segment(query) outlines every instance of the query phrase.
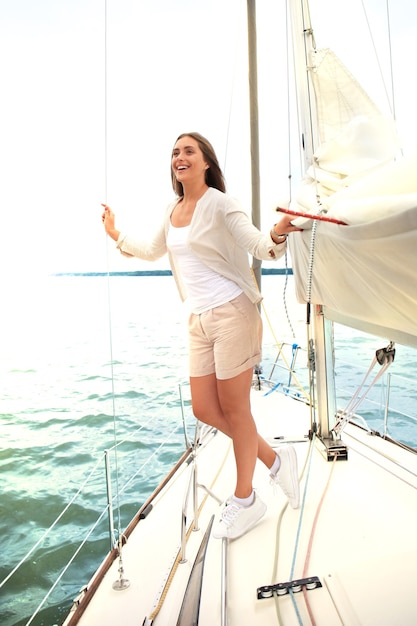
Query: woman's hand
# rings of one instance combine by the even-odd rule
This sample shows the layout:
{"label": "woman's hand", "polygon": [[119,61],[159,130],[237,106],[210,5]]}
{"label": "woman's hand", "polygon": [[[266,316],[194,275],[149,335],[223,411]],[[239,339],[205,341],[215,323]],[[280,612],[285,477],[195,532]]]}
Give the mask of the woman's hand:
{"label": "woman's hand", "polygon": [[115,216],[113,212],[110,207],[106,204],[101,204],[104,208],[102,215],[102,221],[106,232],[113,240],[117,241],[117,240],[121,232],[115,229]]}
{"label": "woman's hand", "polygon": [[284,244],[287,239],[287,235],[291,232],[297,231],[301,231],[302,229],[292,225],[291,220],[295,218],[291,215],[286,214],[282,214],[279,220],[273,227],[270,232],[270,237],[275,245],[279,245]]}
{"label": "woman's hand", "polygon": [[295,226],[290,222],[295,219],[294,215],[283,213],[279,213],[280,218],[276,224],[274,225],[273,230],[276,236],[283,235],[287,235],[291,232],[303,231],[303,229]]}

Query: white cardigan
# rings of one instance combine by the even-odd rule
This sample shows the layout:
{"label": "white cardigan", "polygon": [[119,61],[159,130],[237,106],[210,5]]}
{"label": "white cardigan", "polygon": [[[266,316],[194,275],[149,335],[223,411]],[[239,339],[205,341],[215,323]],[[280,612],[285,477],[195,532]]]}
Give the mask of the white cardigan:
{"label": "white cardigan", "polygon": [[[256,284],[249,264],[248,253],[257,259],[272,260],[282,256],[286,248],[286,241],[280,244],[275,244],[269,235],[262,234],[251,222],[247,214],[234,198],[214,188],[210,187],[196,204],[190,227],[188,244],[196,256],[211,269],[238,284],[252,302],[259,302],[262,297]],[[169,252],[166,243],[171,214],[178,200],[174,200],[167,208],[164,221],[151,241],[141,242],[121,233],[117,241],[117,247],[123,255],[153,261],[158,259],[168,252],[170,266],[178,288],[181,299],[185,300],[187,296],[186,290],[175,262],[175,258]]]}

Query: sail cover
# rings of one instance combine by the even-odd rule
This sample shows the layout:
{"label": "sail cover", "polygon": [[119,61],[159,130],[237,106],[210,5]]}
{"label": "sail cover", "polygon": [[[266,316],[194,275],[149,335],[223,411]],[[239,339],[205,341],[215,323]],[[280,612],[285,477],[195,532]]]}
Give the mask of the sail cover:
{"label": "sail cover", "polygon": [[317,221],[313,232],[311,219],[297,218],[294,222],[305,230],[290,236],[289,241],[298,301],[322,305],[326,316],[334,320],[401,343],[417,345],[417,154],[408,158],[399,157],[399,143],[393,122],[382,115],[361,87],[330,50],[315,51],[311,63],[320,141],[299,192],[290,208],[312,214],[320,213],[344,221],[346,225]]}

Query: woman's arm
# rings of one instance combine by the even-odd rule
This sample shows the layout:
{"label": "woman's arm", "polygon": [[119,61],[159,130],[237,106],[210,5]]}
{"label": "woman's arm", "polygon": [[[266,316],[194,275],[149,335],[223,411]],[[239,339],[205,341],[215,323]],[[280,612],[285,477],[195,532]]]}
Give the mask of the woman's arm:
{"label": "woman's arm", "polygon": [[226,222],[229,232],[237,244],[256,258],[266,260],[276,259],[281,257],[284,253],[286,248],[286,238],[289,233],[301,230],[301,229],[292,225],[290,220],[295,218],[287,214],[281,214],[279,219],[270,231],[269,235],[263,234],[258,228],[253,225],[248,216],[240,207],[237,202],[233,201],[227,208],[225,215]]}
{"label": "woman's arm", "polygon": [[121,233],[115,226],[115,216],[110,207],[106,204],[101,204],[104,208],[102,219],[106,233],[117,243],[117,247],[123,256],[130,257],[136,257],[143,260],[154,261],[162,257],[167,251],[164,225],[162,224],[156,234],[148,241],[141,241]]}

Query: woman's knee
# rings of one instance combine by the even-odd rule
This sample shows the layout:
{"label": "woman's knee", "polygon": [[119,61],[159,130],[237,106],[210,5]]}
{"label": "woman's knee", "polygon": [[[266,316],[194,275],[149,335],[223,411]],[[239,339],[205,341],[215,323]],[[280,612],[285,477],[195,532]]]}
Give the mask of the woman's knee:
{"label": "woman's knee", "polygon": [[207,419],[208,415],[206,410],[204,409],[204,405],[201,403],[196,401],[192,401],[192,408],[195,418],[205,423],[207,423]]}

